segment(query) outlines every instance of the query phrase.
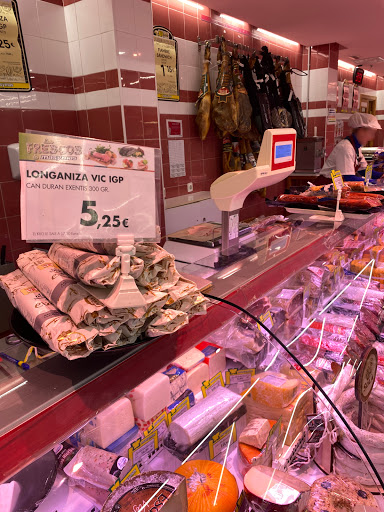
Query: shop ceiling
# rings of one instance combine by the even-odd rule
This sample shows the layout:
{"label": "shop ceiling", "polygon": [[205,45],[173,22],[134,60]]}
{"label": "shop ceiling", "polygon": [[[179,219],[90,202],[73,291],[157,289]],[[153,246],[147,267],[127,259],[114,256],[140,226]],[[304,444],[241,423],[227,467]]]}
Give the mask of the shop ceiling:
{"label": "shop ceiling", "polygon": [[[255,26],[280,35],[307,46],[337,42],[343,47],[338,58],[351,63],[361,63],[353,60],[351,56],[357,56],[359,60],[381,57],[384,59],[384,40],[383,31],[384,9],[384,0],[247,0],[205,0],[204,4],[217,11],[245,21]],[[384,60],[363,62],[364,68],[372,71],[380,75],[384,75]]]}

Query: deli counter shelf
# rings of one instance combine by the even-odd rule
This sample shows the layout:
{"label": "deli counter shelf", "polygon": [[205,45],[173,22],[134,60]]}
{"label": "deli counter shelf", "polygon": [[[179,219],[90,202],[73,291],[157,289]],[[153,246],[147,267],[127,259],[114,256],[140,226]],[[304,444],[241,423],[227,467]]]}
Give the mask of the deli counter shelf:
{"label": "deli counter shelf", "polygon": [[[157,338],[133,346],[124,353],[93,354],[88,358],[69,361],[57,354],[45,359],[39,359],[27,372],[15,367],[13,386],[0,393],[0,482],[4,482],[23,468],[84,425],[101,410],[162,368],[224,324],[235,314],[231,308],[212,305],[206,315],[193,317],[189,324],[174,334]],[[208,292],[214,296],[228,299],[240,306],[245,307],[261,297],[340,243],[347,237],[374,219],[374,215],[351,219],[336,227],[329,223],[316,223],[308,221],[306,217],[294,215],[289,218],[293,229],[284,248],[271,244],[265,238],[261,244],[258,238],[252,242],[253,253],[245,259],[233,263],[224,269],[217,271],[197,265],[185,265],[185,273],[199,275],[208,271],[213,286]],[[0,350],[20,359],[24,359],[27,348],[24,344],[13,346],[7,345],[5,339],[0,341]]]}

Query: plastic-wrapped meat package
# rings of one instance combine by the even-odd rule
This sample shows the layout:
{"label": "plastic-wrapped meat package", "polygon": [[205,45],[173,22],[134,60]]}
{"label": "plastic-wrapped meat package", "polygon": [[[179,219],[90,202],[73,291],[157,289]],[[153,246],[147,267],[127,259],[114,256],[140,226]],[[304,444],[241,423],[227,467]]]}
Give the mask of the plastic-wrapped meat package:
{"label": "plastic-wrapped meat package", "polygon": [[117,309],[112,312],[106,308],[101,302],[87,292],[73,279],[56,265],[47,255],[44,251],[38,250],[34,250],[21,254],[17,260],[17,264],[23,273],[45,296],[49,301],[61,311],[69,315],[76,324],[83,322],[88,325],[103,326],[100,330],[100,335],[109,334],[129,318],[127,309]]}
{"label": "plastic-wrapped meat package", "polygon": [[378,366],[377,369],[376,377],[376,381],[379,385],[384,387],[384,366]]}
{"label": "plastic-wrapped meat package", "polygon": [[346,281],[351,283],[351,286],[347,289],[352,291],[352,288],[360,288],[364,291],[366,289],[368,284],[368,290],[377,291],[375,292],[383,293],[379,291],[380,289],[380,285],[378,282],[371,280],[369,284],[367,277],[361,276],[358,277],[354,275],[356,274],[351,273],[347,273],[345,277]]}
{"label": "plastic-wrapped meat package", "polygon": [[214,343],[225,349],[227,357],[240,362],[247,368],[257,368],[264,359],[268,353],[269,347],[272,352],[273,346],[270,347],[265,337],[257,327],[252,328],[249,326],[245,328],[239,322],[239,315],[236,316],[220,328],[211,334],[207,341]]}
{"label": "plastic-wrapped meat package", "polygon": [[107,451],[89,446],[80,449],[72,460],[64,467],[64,471],[69,478],[77,485],[83,485],[87,482],[92,485],[106,490],[113,486],[120,475],[122,470],[128,462],[128,459]]}
{"label": "plastic-wrapped meat package", "polygon": [[0,277],[0,285],[6,292],[13,306],[18,309],[27,321],[49,346],[52,350],[57,352],[69,359],[74,359],[87,356],[93,351],[101,347],[101,340],[98,336],[99,332],[96,328],[88,326],[76,326],[70,317],[58,311],[35,287],[22,273],[19,269],[7,275]]}
{"label": "plastic-wrapped meat package", "polygon": [[321,297],[314,297],[310,295],[304,301],[304,315],[306,319],[310,319],[317,310],[320,304]]}
{"label": "plastic-wrapped meat package", "polygon": [[[271,304],[267,296],[257,300],[247,307],[247,310],[254,316],[258,318],[266,313],[271,308]],[[249,329],[254,330],[254,327],[258,324],[250,316],[242,312],[238,317],[238,321],[239,325],[245,329]]]}
{"label": "plastic-wrapped meat package", "polygon": [[[351,334],[354,322],[354,318],[341,315],[331,314],[324,314],[321,318],[312,323],[311,328],[321,331],[323,322],[322,320],[325,318],[324,333],[327,333],[343,335],[347,337]],[[366,345],[371,342],[375,341],[375,337],[367,327],[358,319],[355,324],[351,337],[354,340],[360,344]]]}
{"label": "plastic-wrapped meat package", "polygon": [[[318,354],[324,356],[325,351],[335,352],[333,353],[341,354],[346,351],[346,338],[343,342],[342,339],[338,340],[332,339],[332,337],[323,337],[321,343],[320,350],[324,352],[323,354]],[[319,335],[315,336],[305,333],[299,339],[300,344],[314,348],[316,353],[319,346],[320,339]]]}
{"label": "plastic-wrapped meat package", "polygon": [[273,306],[278,306],[285,310],[286,314],[289,316],[294,312],[301,306],[303,305],[303,288],[295,289],[290,289],[286,288],[281,291],[277,296],[272,299]]}
{"label": "plastic-wrapped meat package", "polygon": [[298,277],[298,282],[302,285],[309,287],[309,295],[313,297],[321,298],[326,289],[327,294],[331,287],[330,273],[328,269],[321,264],[315,264],[310,266],[306,269],[299,272]]}

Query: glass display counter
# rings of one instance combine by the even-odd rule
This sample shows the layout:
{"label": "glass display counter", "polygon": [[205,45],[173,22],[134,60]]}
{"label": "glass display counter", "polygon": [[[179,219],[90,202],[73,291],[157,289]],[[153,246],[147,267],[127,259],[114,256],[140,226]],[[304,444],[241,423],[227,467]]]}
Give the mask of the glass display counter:
{"label": "glass display counter", "polygon": [[[209,279],[213,284],[207,293],[212,299],[206,315],[193,317],[187,325],[175,333],[135,345],[121,353],[93,354],[84,360],[68,361],[58,354],[32,362],[28,372],[7,364],[3,369],[0,397],[0,480],[13,483],[6,491],[14,496],[14,512],[18,511],[26,479],[35,488],[38,471],[27,471],[35,463],[50,469],[50,484],[42,489],[36,502],[47,496],[36,510],[43,512],[142,510],[199,511],[204,493],[211,494],[204,511],[313,510],[375,510],[380,502],[380,480],[383,473],[381,407],[384,379],[380,364],[384,359],[380,347],[384,298],[380,282],[380,254],[382,217],[378,214],[347,219],[341,226],[308,221],[306,216],[292,215],[281,238],[275,228],[257,235],[250,245],[252,249],[248,257],[217,271],[203,262],[179,265],[181,272]],[[360,408],[353,391],[357,374],[369,349],[375,346],[379,364],[371,396]],[[28,348],[24,344],[8,345],[5,339],[1,341],[0,350],[22,361]],[[166,488],[163,502],[151,494]],[[133,498],[135,485],[147,491]],[[148,471],[155,471],[149,485],[146,479]],[[55,461],[44,461],[53,452]],[[337,502],[336,495],[343,495],[343,502]],[[202,490],[201,477],[207,484]]]}

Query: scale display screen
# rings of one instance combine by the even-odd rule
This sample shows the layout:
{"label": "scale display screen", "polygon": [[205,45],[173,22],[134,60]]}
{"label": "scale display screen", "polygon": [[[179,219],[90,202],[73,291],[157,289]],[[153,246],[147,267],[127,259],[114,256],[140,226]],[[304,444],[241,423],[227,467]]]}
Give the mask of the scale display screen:
{"label": "scale display screen", "polygon": [[284,141],[280,142],[276,142],[275,147],[274,162],[277,163],[287,162],[292,160],[293,150],[293,143],[291,142]]}

